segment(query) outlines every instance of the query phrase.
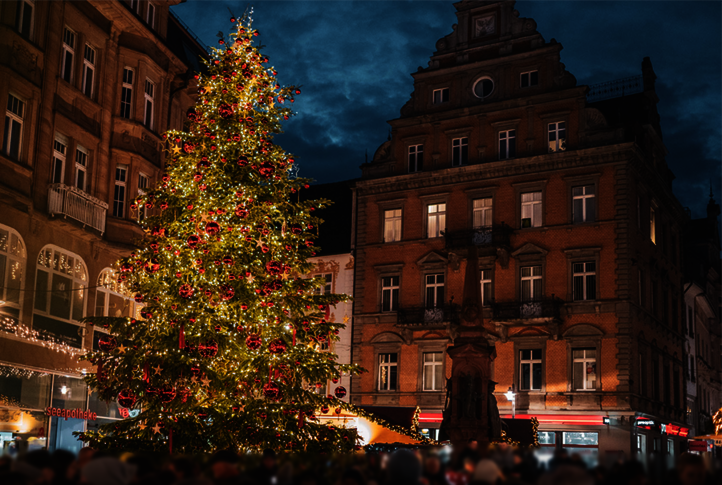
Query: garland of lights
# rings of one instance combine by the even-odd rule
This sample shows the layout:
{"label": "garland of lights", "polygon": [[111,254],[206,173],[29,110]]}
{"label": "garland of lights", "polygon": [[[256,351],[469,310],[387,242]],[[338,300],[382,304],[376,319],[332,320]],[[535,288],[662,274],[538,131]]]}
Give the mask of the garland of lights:
{"label": "garland of lights", "polygon": [[715,435],[719,435],[722,434],[722,408],[720,408],[720,410],[719,408],[713,417],[712,416],[713,423],[715,426]]}
{"label": "garland of lights", "polygon": [[20,338],[35,344],[39,344],[53,351],[66,354],[74,357],[82,353],[82,350],[71,346],[54,338],[46,330],[38,330],[32,329],[12,318],[8,317],[0,317],[0,331],[13,334]]}

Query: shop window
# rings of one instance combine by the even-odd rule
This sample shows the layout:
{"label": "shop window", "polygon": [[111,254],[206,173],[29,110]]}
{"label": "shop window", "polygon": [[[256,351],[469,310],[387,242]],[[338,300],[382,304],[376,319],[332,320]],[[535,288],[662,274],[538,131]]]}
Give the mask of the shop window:
{"label": "shop window", "polygon": [[384,210],[384,242],[393,242],[401,240],[402,216],[402,210],[400,209]]}
{"label": "shop window", "polygon": [[22,239],[16,231],[6,226],[0,225],[0,300],[4,302],[0,307],[0,316],[7,316],[19,320],[22,301],[21,296],[24,284],[24,278],[26,262],[26,250]]}
{"label": "shop window", "polygon": [[78,256],[59,248],[52,246],[46,246],[38,255],[35,292],[33,327],[51,332],[57,337],[69,344],[80,348],[82,342],[79,330],[77,326],[85,314],[85,308],[87,297],[88,274],[84,261]]}
{"label": "shop window", "polygon": [[443,389],[443,352],[425,352],[423,355],[423,391],[438,391]]}
{"label": "shop window", "polygon": [[131,68],[125,67],[123,71],[122,87],[121,94],[120,116],[127,119],[131,118],[132,97],[134,72]]}
{"label": "shop window", "polygon": [[476,229],[486,227],[490,227],[492,224],[492,198],[482,198],[473,200],[473,227]]}
{"label": "shop window", "polygon": [[382,311],[386,312],[391,311],[398,311],[399,289],[399,276],[389,276],[381,278],[382,296]]}
{"label": "shop window", "polygon": [[446,215],[446,203],[440,203],[438,204],[433,204],[427,205],[427,238],[432,238],[441,237],[445,231]]}
{"label": "shop window", "polygon": [[94,316],[125,317],[139,318],[138,312],[141,305],[137,304],[132,297],[131,292],[123,284],[118,282],[118,276],[116,272],[110,268],[103,269],[98,278],[96,293],[95,312]]}
{"label": "shop window", "polygon": [[[52,407],[69,410],[78,409],[85,411],[88,397],[87,386],[83,379],[56,375],[53,380]],[[64,449],[76,453],[82,448],[82,443],[72,433],[85,431],[86,421],[78,419],[65,419],[61,417],[52,417],[51,421],[49,441],[49,451],[53,452],[58,449]]]}
{"label": "shop window", "polygon": [[397,388],[398,364],[398,353],[383,353],[378,356],[379,361],[378,378],[378,389],[383,391],[396,390]]}
{"label": "shop window", "polygon": [[520,351],[520,375],[520,390],[524,391],[535,390],[541,390],[542,380],[542,349],[527,349]]}
{"label": "shop window", "polygon": [[409,173],[418,172],[422,170],[423,166],[423,145],[412,145],[408,147],[408,169]]}
{"label": "shop window", "polygon": [[461,138],[456,138],[452,140],[452,166],[459,166],[464,165],[468,163],[468,137],[463,137]]}
{"label": "shop window", "polygon": [[578,455],[587,467],[591,469],[598,465],[598,433],[580,432],[563,432],[563,449],[567,451],[570,455]]}
{"label": "shop window", "polygon": [[573,389],[578,391],[581,390],[595,390],[597,386],[597,354],[596,349],[572,349],[573,365]]}
{"label": "shop window", "polygon": [[540,445],[554,445],[556,440],[555,438],[556,436],[556,432],[538,432],[538,440]]}
{"label": "shop window", "polygon": [[521,193],[521,228],[541,227],[542,225],[542,192],[537,192]]}
{"label": "shop window", "polygon": [[24,112],[25,102],[9,93],[8,98],[5,120],[5,127],[3,143],[3,153],[13,159],[20,160],[24,117]]}
{"label": "shop window", "polygon": [[572,187],[572,202],[573,222],[577,224],[595,221],[596,217],[595,200],[596,202],[595,185],[588,185],[584,186]]}
{"label": "shop window", "polygon": [[66,27],[64,31],[62,47],[61,70],[61,76],[67,83],[72,83],[73,79],[74,67],[75,42],[76,36],[74,32]]}

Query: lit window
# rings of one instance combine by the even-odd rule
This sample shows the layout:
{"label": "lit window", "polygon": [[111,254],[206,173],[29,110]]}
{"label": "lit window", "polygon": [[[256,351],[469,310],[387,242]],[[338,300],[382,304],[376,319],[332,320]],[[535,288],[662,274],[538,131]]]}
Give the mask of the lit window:
{"label": "lit window", "polygon": [[548,149],[551,154],[553,152],[566,151],[566,133],[565,122],[554,122],[548,124]]}
{"label": "lit window", "polygon": [[573,221],[576,225],[578,223],[593,222],[596,220],[596,215],[595,202],[596,198],[594,185],[589,185],[585,186],[572,187],[573,208],[572,206],[573,216]]}
{"label": "lit window", "polygon": [[396,390],[397,386],[398,366],[398,353],[384,353],[379,355],[379,367],[378,390]]}
{"label": "lit window", "polygon": [[423,391],[438,391],[443,389],[443,352],[425,352],[423,355]]}
{"label": "lit window", "polygon": [[573,349],[573,386],[574,390],[592,390],[596,389],[597,378],[596,373],[596,349]]}
{"label": "lit window", "polygon": [[452,166],[459,166],[464,165],[468,163],[468,137],[463,137],[461,138],[456,138],[452,140]]}
{"label": "lit window", "polygon": [[411,145],[408,149],[408,165],[410,173],[421,171],[423,167],[423,145]]}
{"label": "lit window", "polygon": [[584,432],[563,432],[563,445],[577,445],[598,446],[598,433]]}
{"label": "lit window", "polygon": [[126,67],[123,71],[123,76],[121,94],[120,116],[124,118],[130,119],[131,117],[132,96],[134,72],[132,69]]}
{"label": "lit window", "polygon": [[580,262],[572,264],[573,274],[573,298],[575,301],[590,300],[596,300],[596,262]]}
{"label": "lit window", "polygon": [[492,270],[481,270],[481,279],[480,277],[481,292],[482,306],[488,306],[491,304],[492,296]]}
{"label": "lit window", "polygon": [[96,292],[95,316],[126,317],[131,317],[135,318],[140,317],[138,313],[141,306],[135,302],[128,288],[118,281],[118,275],[113,269],[107,268],[99,274]]}
{"label": "lit window", "polygon": [[522,301],[528,301],[537,300],[542,297],[542,266],[527,266],[521,268],[521,293]]}
{"label": "lit window", "polygon": [[445,230],[446,214],[446,203],[441,203],[439,204],[431,204],[427,206],[427,238],[433,238],[442,236]]}
{"label": "lit window", "polygon": [[520,78],[520,87],[525,88],[538,85],[538,71],[530,71],[521,73]]}
{"label": "lit window", "polygon": [[155,85],[150,81],[146,79],[145,84],[145,93],[144,91],[145,106],[144,123],[151,131],[154,127],[154,95]]}
{"label": "lit window", "polygon": [[656,244],[656,215],[654,207],[650,207],[650,239],[652,243]]}
{"label": "lit window", "polygon": [[32,38],[33,30],[34,1],[30,0],[22,0],[17,3],[16,20],[16,30],[24,37],[30,39]]}
{"label": "lit window", "polygon": [[515,144],[516,136],[515,130],[508,130],[504,131],[499,131],[499,159],[501,160],[514,158],[516,156],[515,152],[516,142]]}
{"label": "lit window", "polygon": [[19,234],[9,227],[0,225],[0,299],[4,302],[0,307],[0,315],[7,316],[19,319],[22,304],[21,293],[23,289],[26,258],[26,250],[23,242]]}
{"label": "lit window", "polygon": [[149,3],[147,12],[146,21],[148,25],[151,29],[154,29],[155,25],[155,7],[153,4]]}
{"label": "lit window", "polygon": [[487,98],[493,93],[494,87],[494,83],[491,79],[487,77],[483,77],[476,81],[473,87],[473,92],[475,96],[481,99]]}
{"label": "lit window", "polygon": [[127,172],[127,166],[123,165],[117,165],[116,169],[114,193],[113,212],[113,216],[118,217],[124,217],[125,211],[126,188]]}
{"label": "lit window", "polygon": [[521,228],[542,227],[542,192],[521,193]]}
{"label": "lit window", "polygon": [[3,146],[3,152],[11,158],[19,160],[21,152],[20,149],[22,140],[24,109],[24,102],[11,94],[9,94],[6,112],[5,123],[5,128]]}
{"label": "lit window", "polygon": [[83,74],[82,89],[84,94],[89,97],[92,97],[94,92],[93,86],[95,66],[95,60],[96,52],[93,48],[86,44],[85,47],[83,65]]}
{"label": "lit window", "polygon": [[473,227],[476,229],[484,227],[490,227],[492,224],[492,198],[473,199]]}
{"label": "lit window", "polygon": [[47,247],[39,253],[37,265],[34,308],[36,313],[45,315],[66,321],[77,322],[83,318],[87,293],[88,277],[85,264],[81,258],[58,248],[52,247]]}
{"label": "lit window", "polygon": [[542,350],[539,349],[520,350],[520,390],[541,390],[542,376]]}
{"label": "lit window", "polygon": [[73,78],[75,39],[75,33],[66,27],[64,30],[64,34],[62,48],[62,59],[61,76],[67,83],[72,83]]}
{"label": "lit window", "polygon": [[87,178],[88,158],[88,152],[82,147],[78,145],[76,149],[75,166],[75,187],[80,190],[85,191],[86,189]]}
{"label": "lit window", "polygon": [[449,101],[449,88],[443,88],[439,89],[433,90],[433,94],[432,98],[433,100],[433,104],[438,104],[445,103]]}
{"label": "lit window", "polygon": [[63,183],[64,179],[64,172],[66,157],[67,145],[67,141],[59,135],[57,133],[53,145],[53,160],[51,178],[51,183]]}
{"label": "lit window", "polygon": [[386,312],[389,311],[398,311],[399,289],[399,276],[391,276],[381,278],[382,286],[382,311]]}
{"label": "lit window", "polygon": [[401,240],[402,214],[402,209],[384,210],[384,242],[392,242]]}
{"label": "lit window", "polygon": [[430,274],[425,277],[425,283],[426,295],[425,302],[426,308],[435,308],[443,305],[444,301],[444,274]]}

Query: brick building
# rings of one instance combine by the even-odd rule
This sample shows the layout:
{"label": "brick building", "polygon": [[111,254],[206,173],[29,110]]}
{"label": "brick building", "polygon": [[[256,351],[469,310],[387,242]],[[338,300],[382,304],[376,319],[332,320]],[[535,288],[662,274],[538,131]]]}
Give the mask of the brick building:
{"label": "brick building", "polygon": [[[192,103],[192,80],[205,49],[168,9],[181,0],[75,1],[44,2],[23,0],[0,3],[0,97],[6,109],[0,140],[0,290],[0,386],[0,454],[9,448],[79,448],[71,432],[121,417],[115,403],[107,407],[87,391],[74,353],[92,346],[100,332],[78,322],[84,315],[131,315],[137,310],[124,289],[116,286],[111,265],[130,251],[134,240],[143,233],[136,220],[144,215],[130,209],[132,199],[159,178],[164,162],[161,133],[170,128],[182,128],[186,110]],[[44,416],[45,407],[91,410],[100,416],[97,421],[66,420]],[[37,342],[21,336],[18,328],[40,332]],[[46,347],[48,338],[66,346],[64,353]]]}
{"label": "brick building", "polygon": [[685,421],[680,236],[684,214],[670,187],[673,176],[666,164],[651,62],[645,57],[640,76],[594,86],[580,86],[560,61],[561,44],[543,39],[533,20],[520,17],[512,1],[474,2],[465,0],[454,4],[458,20],[452,33],[439,40],[427,67],[414,72],[414,92],[391,125],[391,138],[379,147],[355,186],[355,238],[356,270],[352,360],[370,371],[352,381],[352,403],[382,406],[421,406],[421,422],[432,436],[440,423],[450,362],[445,351],[456,335],[469,244],[478,246],[484,321],[495,329],[493,375],[501,415],[511,415],[511,404],[502,394],[511,387],[516,393],[516,414],[539,417],[542,444],[549,457],[555,448],[569,448],[595,463],[615,459],[620,452],[640,458],[674,456],[682,450],[679,428]]}

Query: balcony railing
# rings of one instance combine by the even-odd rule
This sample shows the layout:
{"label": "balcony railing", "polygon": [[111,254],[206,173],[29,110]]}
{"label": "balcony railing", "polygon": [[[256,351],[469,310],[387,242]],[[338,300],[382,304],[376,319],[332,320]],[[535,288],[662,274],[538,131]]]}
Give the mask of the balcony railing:
{"label": "balcony railing", "polygon": [[444,234],[447,248],[461,248],[475,245],[478,247],[491,247],[508,246],[510,243],[510,236],[512,232],[512,228],[504,224],[498,225],[485,227],[455,231],[449,231]]}
{"label": "balcony railing", "polygon": [[408,326],[441,325],[447,323],[459,323],[459,309],[458,305],[450,305],[441,306],[428,308],[424,306],[414,307],[405,307],[398,310],[398,324]]}
{"label": "balcony railing", "polygon": [[101,234],[105,232],[106,216],[108,208],[108,204],[97,199],[78,189],[62,184],[54,184],[49,187],[48,194],[48,211],[51,215],[60,214],[64,216],[72,218],[80,222],[85,226],[89,226],[101,232]]}
{"label": "balcony railing", "polygon": [[564,302],[557,298],[553,298],[531,300],[529,301],[518,301],[496,302],[492,303],[493,320],[498,321],[521,320],[548,319],[560,319],[560,309]]}
{"label": "balcony railing", "polygon": [[593,102],[644,92],[643,76],[639,75],[601,83],[589,86],[589,90],[587,94],[587,102]]}

